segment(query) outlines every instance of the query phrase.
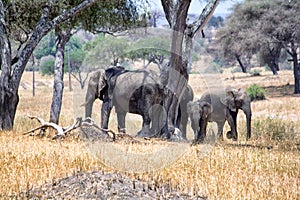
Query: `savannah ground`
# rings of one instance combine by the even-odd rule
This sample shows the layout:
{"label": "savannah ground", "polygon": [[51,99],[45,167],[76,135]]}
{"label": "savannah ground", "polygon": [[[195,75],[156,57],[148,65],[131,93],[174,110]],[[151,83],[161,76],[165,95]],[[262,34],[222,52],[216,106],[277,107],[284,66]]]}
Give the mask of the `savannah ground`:
{"label": "savannah ground", "polygon": [[[223,84],[246,88],[254,82],[266,89],[266,100],[253,102],[252,107],[253,114],[252,127],[252,137],[250,141],[245,142],[245,116],[240,112],[238,121],[239,141],[235,142],[225,140],[214,145],[214,147],[203,156],[203,145],[194,146],[188,149],[186,153],[173,163],[169,163],[165,168],[142,173],[123,173],[129,176],[158,184],[167,183],[176,189],[189,194],[198,194],[209,199],[300,199],[300,96],[293,95],[293,77],[291,71],[281,71],[278,77],[271,76],[271,72],[265,72],[260,76],[253,77],[249,75],[225,73],[220,76]],[[52,77],[43,77],[37,74],[37,81],[36,96],[32,98],[31,73],[26,72],[23,77],[20,92],[20,101],[17,112],[14,132],[0,132],[0,199],[9,199],[15,197],[21,192],[60,178],[72,175],[80,171],[84,172],[97,170],[110,172],[121,171],[123,169],[112,169],[106,166],[89,154],[82,141],[76,135],[76,131],[63,140],[52,140],[53,132],[47,132],[45,137],[31,137],[23,133],[39,125],[37,122],[26,117],[27,114],[38,116],[48,121],[52,95]],[[76,99],[80,95],[76,95],[76,90],[70,93],[65,77],[65,86],[60,125],[65,126],[72,124],[74,116],[83,111]],[[189,81],[196,93],[195,98],[199,98],[206,87],[202,75],[192,74]],[[141,126],[139,117],[132,115],[128,115],[127,133],[134,134]],[[99,121],[100,101],[94,107],[94,118]],[[151,144],[145,147],[132,144],[129,148],[143,151],[149,149]],[[111,129],[117,130],[114,115],[110,124]],[[126,163],[134,167],[135,163]],[[143,164],[142,159],[139,164]]]}

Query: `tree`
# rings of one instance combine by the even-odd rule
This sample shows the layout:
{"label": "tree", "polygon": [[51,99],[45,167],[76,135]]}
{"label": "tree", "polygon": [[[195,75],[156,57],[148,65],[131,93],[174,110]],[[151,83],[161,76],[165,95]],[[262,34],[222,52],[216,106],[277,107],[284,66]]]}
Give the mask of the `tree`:
{"label": "tree", "polygon": [[[225,22],[223,27],[222,27],[216,32],[217,42],[221,46],[221,50],[223,53],[223,57],[228,60],[236,60],[240,66],[243,72],[246,73],[248,66],[244,63],[248,62],[252,55],[258,52],[260,47],[262,44],[262,38],[260,34],[257,34],[256,30],[252,28],[256,22],[263,13],[263,11],[257,8],[253,9],[253,7],[242,3],[234,5],[232,14],[228,18]],[[264,5],[260,5],[259,7]]]}
{"label": "tree", "polygon": [[[126,54],[125,52],[125,57],[129,58],[132,60],[142,59],[144,63],[144,67],[146,68],[150,63],[154,63],[157,64],[160,69],[164,66],[162,66],[166,58],[169,58],[170,55],[169,50],[170,46],[170,42],[169,38],[164,37],[162,33],[160,33],[160,36],[152,36],[152,34],[146,37],[142,38],[132,43],[127,50]],[[155,28],[155,32],[159,31]],[[147,60],[147,65],[146,63]]]}
{"label": "tree", "polygon": [[[121,62],[121,60],[124,56],[126,51],[126,48],[129,44],[129,40],[125,38],[121,37],[117,37],[109,35],[101,35],[94,41],[93,41],[85,47],[88,52],[83,65],[87,67],[88,68],[94,67],[95,68],[104,68],[108,66],[109,64],[114,65],[115,65],[119,62]],[[101,55],[101,57],[98,56]]]}
{"label": "tree", "polygon": [[[57,15],[52,15],[54,10],[61,3],[57,1],[43,1],[39,0],[35,1],[4,1],[0,0],[0,30],[1,60],[0,93],[0,130],[11,130],[13,127],[16,110],[19,101],[18,90],[21,78],[27,63],[32,53],[39,42],[48,32],[52,30],[60,24],[95,3],[98,0],[86,0],[67,10]],[[17,50],[16,56],[13,57],[11,49],[11,40],[15,40],[21,42]]]}
{"label": "tree", "polygon": [[252,55],[258,52],[264,56],[263,60],[272,70],[275,75],[279,69],[278,65],[281,49],[285,49],[292,58],[294,69],[295,88],[294,93],[296,94],[300,93],[300,72],[298,60],[298,51],[300,43],[300,26],[299,22],[300,18],[299,14],[300,2],[295,0],[289,1],[276,0],[272,1],[265,1],[261,0],[257,1],[246,0],[245,2],[235,6],[232,14],[226,22],[224,28],[220,29],[219,36],[222,45],[223,51],[232,55],[238,54],[240,56],[249,54]]}
{"label": "tree", "polygon": [[172,36],[170,52],[171,52],[170,63],[169,78],[167,86],[168,90],[168,95],[164,103],[167,110],[167,117],[168,115],[167,123],[168,129],[167,133],[170,138],[176,140],[182,138],[178,137],[174,134],[178,107],[181,98],[187,83],[189,77],[188,73],[188,69],[190,64],[192,48],[193,45],[192,40],[195,36],[197,32],[202,30],[206,23],[212,15],[219,1],[217,0],[209,0],[207,4],[200,15],[193,23],[187,24],[187,20],[189,5],[190,7],[191,0],[163,0],[161,1],[165,14],[166,18],[173,32]]}
{"label": "tree", "polygon": [[[122,30],[133,24],[137,21],[138,14],[137,13],[135,1],[129,0],[118,0],[116,1],[100,1],[85,10],[85,12],[77,16],[70,19],[55,30],[57,40],[56,45],[56,57],[54,78],[53,95],[50,113],[50,122],[58,124],[60,113],[61,108],[64,84],[63,82],[64,60],[64,49],[66,44],[69,40],[73,33],[77,31],[79,27],[89,31],[98,32],[102,32],[109,33]],[[65,3],[64,6],[59,8],[63,10],[74,6],[77,2],[71,1]],[[89,23],[81,23],[84,21]],[[114,62],[118,62],[115,59]]]}
{"label": "tree", "polygon": [[163,15],[163,14],[160,10],[156,9],[153,9],[150,14],[150,19],[151,23],[154,28],[157,28],[157,22]]}
{"label": "tree", "polygon": [[300,94],[300,67],[299,62],[298,53],[300,46],[300,23],[299,25],[300,18],[299,14],[300,6],[300,2],[294,0],[288,1],[284,1],[277,0],[270,2],[269,7],[261,18],[262,22],[258,28],[260,31],[260,33],[266,35],[269,39],[270,43],[274,43],[275,45],[285,49],[292,59],[294,72],[294,80],[295,84],[294,91],[295,94]]}

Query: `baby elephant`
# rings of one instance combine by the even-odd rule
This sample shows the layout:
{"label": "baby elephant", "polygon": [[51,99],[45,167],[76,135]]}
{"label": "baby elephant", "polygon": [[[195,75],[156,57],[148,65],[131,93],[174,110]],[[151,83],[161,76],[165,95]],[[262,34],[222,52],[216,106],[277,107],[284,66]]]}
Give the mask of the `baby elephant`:
{"label": "baby elephant", "polygon": [[210,119],[212,110],[211,105],[211,104],[205,101],[201,100],[196,100],[198,101],[190,102],[187,105],[187,111],[189,115],[191,121],[191,125],[194,132],[194,140],[196,143],[200,142],[204,142],[203,141],[206,135],[206,130],[207,124]]}

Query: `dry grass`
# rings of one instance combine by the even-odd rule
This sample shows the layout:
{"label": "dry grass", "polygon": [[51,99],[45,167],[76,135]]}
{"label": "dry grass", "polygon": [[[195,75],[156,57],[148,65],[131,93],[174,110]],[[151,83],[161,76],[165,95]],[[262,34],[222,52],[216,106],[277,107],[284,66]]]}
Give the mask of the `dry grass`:
{"label": "dry grass", "polygon": [[[293,91],[287,90],[276,90],[272,88],[267,91],[267,100],[252,103],[253,113],[253,137],[250,142],[245,142],[245,120],[243,115],[239,114],[239,131],[241,135],[240,140],[234,143],[226,140],[218,144],[210,151],[207,146],[201,145],[186,149],[184,155],[174,162],[169,162],[162,170],[152,170],[147,173],[131,173],[130,176],[159,183],[170,183],[173,187],[192,194],[199,194],[210,199],[300,199],[300,193],[300,115],[298,111],[300,106],[299,97],[291,95]],[[30,74],[25,73],[22,82],[28,89],[20,89],[20,101],[16,118],[14,132],[0,132],[0,198],[7,199],[31,187],[35,187],[45,182],[70,175],[78,171],[90,171],[97,170],[113,171],[109,167],[105,166],[99,161],[93,158],[82,141],[70,137],[62,141],[52,141],[49,136],[44,138],[23,136],[22,133],[36,126],[36,122],[26,118],[26,114],[35,115],[48,119],[51,102],[51,78],[43,77],[36,77],[40,84],[36,91],[36,97],[31,97],[30,82]],[[232,73],[225,74],[221,77],[225,85],[239,85],[245,88],[252,83],[256,83],[266,88],[272,85],[281,86],[292,83],[292,72],[282,72],[277,79],[267,73],[259,77],[252,77],[237,73],[232,81]],[[73,99],[74,92],[69,92],[67,85],[65,89],[61,120],[63,126],[71,124],[74,116],[82,110]],[[151,154],[152,151],[163,147],[164,143],[155,142],[146,145],[132,144],[125,146],[116,146],[138,153],[146,151],[159,162],[166,165],[166,158]],[[196,97],[200,97],[201,93],[206,87],[201,75],[191,75],[190,82],[196,93]],[[132,114],[127,125],[130,133],[137,131],[140,126],[140,120]],[[126,163],[128,167],[135,167],[150,162],[144,157],[140,156],[140,160]],[[111,128],[115,130],[116,124],[112,116]],[[95,110],[99,110],[101,104],[97,103]],[[99,116],[95,111],[94,116],[99,120]],[[180,152],[178,149],[172,153]],[[208,154],[202,155],[207,150]]]}

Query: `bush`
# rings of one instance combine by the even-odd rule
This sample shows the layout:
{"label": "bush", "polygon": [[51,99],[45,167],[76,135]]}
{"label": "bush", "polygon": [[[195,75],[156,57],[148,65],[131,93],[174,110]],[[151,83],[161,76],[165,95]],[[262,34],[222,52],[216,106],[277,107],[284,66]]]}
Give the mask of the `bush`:
{"label": "bush", "polygon": [[49,56],[45,56],[40,59],[40,64],[39,69],[42,75],[50,75],[54,74],[55,57],[51,55],[47,55]]}
{"label": "bush", "polygon": [[278,116],[274,116],[272,117],[268,117],[263,119],[255,120],[253,122],[253,131],[254,133],[257,137],[269,139],[278,141],[287,140],[291,140],[296,139],[298,131],[296,124],[294,122],[283,120],[284,119]]}
{"label": "bush", "polygon": [[242,72],[242,71],[241,67],[234,67],[231,71],[231,73],[238,73]]}
{"label": "bush", "polygon": [[250,74],[253,76],[260,76],[261,74],[260,75],[261,71],[262,70],[256,69],[254,69],[250,71]]}
{"label": "bush", "polygon": [[55,61],[53,60],[49,60],[44,62],[43,63],[40,67],[42,75],[50,75],[54,74],[54,69]]}
{"label": "bush", "polygon": [[247,92],[249,96],[251,99],[251,101],[256,100],[264,100],[265,98],[265,94],[264,94],[265,92],[261,87],[256,84],[252,84],[247,90]]}

